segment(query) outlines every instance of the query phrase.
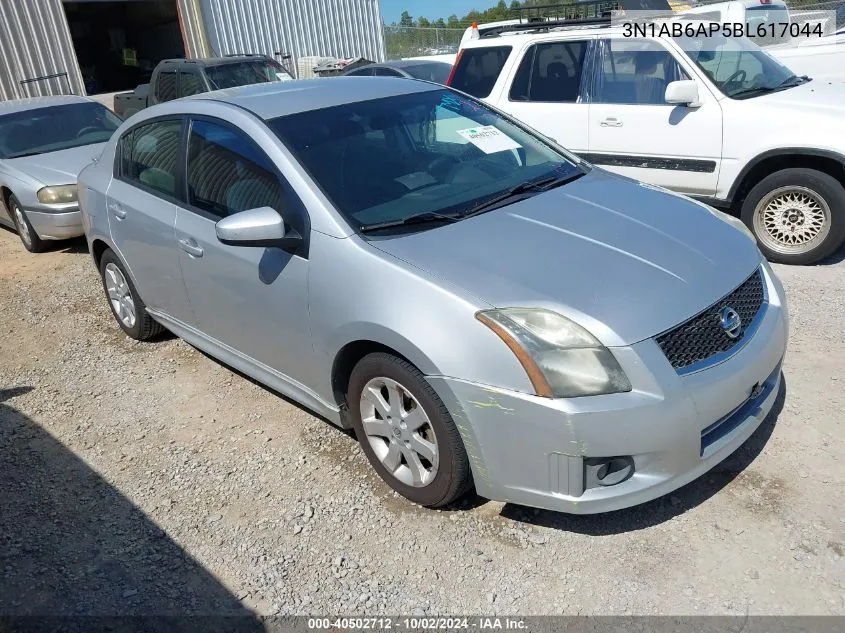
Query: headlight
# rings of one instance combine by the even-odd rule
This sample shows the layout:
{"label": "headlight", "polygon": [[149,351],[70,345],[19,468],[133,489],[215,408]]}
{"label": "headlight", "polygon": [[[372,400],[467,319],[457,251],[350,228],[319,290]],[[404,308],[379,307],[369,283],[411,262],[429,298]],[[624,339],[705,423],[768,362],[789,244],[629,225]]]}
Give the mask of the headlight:
{"label": "headlight", "polygon": [[77,193],[77,185],[63,185],[59,186],[50,186],[42,188],[37,193],[37,198],[40,203],[45,204],[60,204],[76,202],[78,200]]}
{"label": "headlight", "polygon": [[475,317],[496,333],[514,353],[525,369],[537,395],[552,398],[565,398],[626,392],[631,390],[631,384],[613,354],[585,329],[561,315],[545,309],[533,309],[514,308],[478,312]]}

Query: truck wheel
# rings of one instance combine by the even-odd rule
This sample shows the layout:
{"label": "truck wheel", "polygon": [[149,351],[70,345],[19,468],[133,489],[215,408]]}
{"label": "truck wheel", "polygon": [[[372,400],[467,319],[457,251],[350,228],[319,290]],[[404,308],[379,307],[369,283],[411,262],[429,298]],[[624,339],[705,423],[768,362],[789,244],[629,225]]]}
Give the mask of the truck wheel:
{"label": "truck wheel", "polygon": [[741,213],[742,219],[754,234],[763,253],[770,261],[788,264],[805,265],[814,263],[832,254],[845,241],[845,189],[836,179],[825,173],[816,170],[803,168],[790,168],[778,171],[766,177],[753,187],[743,203]]}

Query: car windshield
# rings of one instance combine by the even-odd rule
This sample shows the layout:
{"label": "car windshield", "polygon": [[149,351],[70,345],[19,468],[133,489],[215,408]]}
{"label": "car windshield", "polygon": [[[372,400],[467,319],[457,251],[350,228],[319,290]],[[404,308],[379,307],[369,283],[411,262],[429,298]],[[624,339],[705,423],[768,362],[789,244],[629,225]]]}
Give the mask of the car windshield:
{"label": "car windshield", "polygon": [[786,6],[778,5],[761,5],[759,6],[746,7],[746,14],[747,32],[752,40],[760,46],[766,46],[790,40],[790,31],[789,27],[790,17]]}
{"label": "car windshield", "polygon": [[430,63],[409,65],[402,69],[414,78],[433,82],[441,84],[445,84],[447,81],[452,68],[450,64],[435,62]]}
{"label": "car windshield", "polygon": [[575,162],[537,137],[477,102],[445,89],[360,102],[290,115],[270,120],[270,126],[298,159],[334,205],[353,226],[363,230],[379,224],[401,222],[427,213],[456,218],[512,189],[533,181],[564,180],[584,172]]}
{"label": "car windshield", "polygon": [[679,38],[675,40],[687,54],[703,71],[725,96],[735,98],[749,98],[777,90],[790,88],[800,83],[794,73],[747,38],[716,36],[710,37]]}
{"label": "car windshield", "polygon": [[209,66],[206,70],[207,77],[213,89],[223,89],[255,84],[289,80],[290,76],[281,64],[269,59],[241,61]]}
{"label": "car windshield", "polygon": [[58,151],[86,145],[107,142],[122,121],[104,106],[98,103],[75,103],[28,110],[0,116],[0,158],[9,159]]}

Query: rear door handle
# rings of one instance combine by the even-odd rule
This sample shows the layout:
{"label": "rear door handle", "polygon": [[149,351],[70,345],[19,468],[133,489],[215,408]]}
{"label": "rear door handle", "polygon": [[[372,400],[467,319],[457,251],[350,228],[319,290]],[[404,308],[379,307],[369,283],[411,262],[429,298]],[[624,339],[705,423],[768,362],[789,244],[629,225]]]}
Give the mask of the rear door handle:
{"label": "rear door handle", "polygon": [[112,203],[109,206],[109,210],[114,214],[117,219],[121,220],[126,218],[127,214],[126,210],[118,204]]}
{"label": "rear door handle", "polygon": [[600,126],[605,127],[620,127],[624,124],[620,120],[614,117],[608,117],[600,122]]}
{"label": "rear door handle", "polygon": [[180,248],[187,253],[193,257],[199,258],[203,256],[204,251],[193,238],[179,240]]}

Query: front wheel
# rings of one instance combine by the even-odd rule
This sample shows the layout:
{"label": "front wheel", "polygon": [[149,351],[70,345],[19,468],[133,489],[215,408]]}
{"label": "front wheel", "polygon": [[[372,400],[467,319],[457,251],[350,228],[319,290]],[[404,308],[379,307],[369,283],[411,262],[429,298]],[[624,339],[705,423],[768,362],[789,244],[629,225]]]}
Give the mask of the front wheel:
{"label": "front wheel", "polygon": [[750,191],[742,206],[742,219],[753,232],[764,255],[771,261],[787,264],[807,265],[831,255],[845,241],[845,188],[833,177],[817,170],[800,168],[790,168],[773,173],[762,180]]}
{"label": "front wheel", "polygon": [[44,251],[47,246],[46,242],[40,238],[26,216],[17,198],[12,194],[8,201],[8,206],[19,237],[24,247],[31,253],[39,253]]}
{"label": "front wheel", "polygon": [[350,417],[358,439],[369,461],[381,478],[397,492],[415,503],[428,507],[441,507],[454,501],[464,494],[472,485],[469,461],[458,430],[445,406],[419,370],[406,361],[386,353],[373,353],[363,358],[352,371],[347,393]]}

